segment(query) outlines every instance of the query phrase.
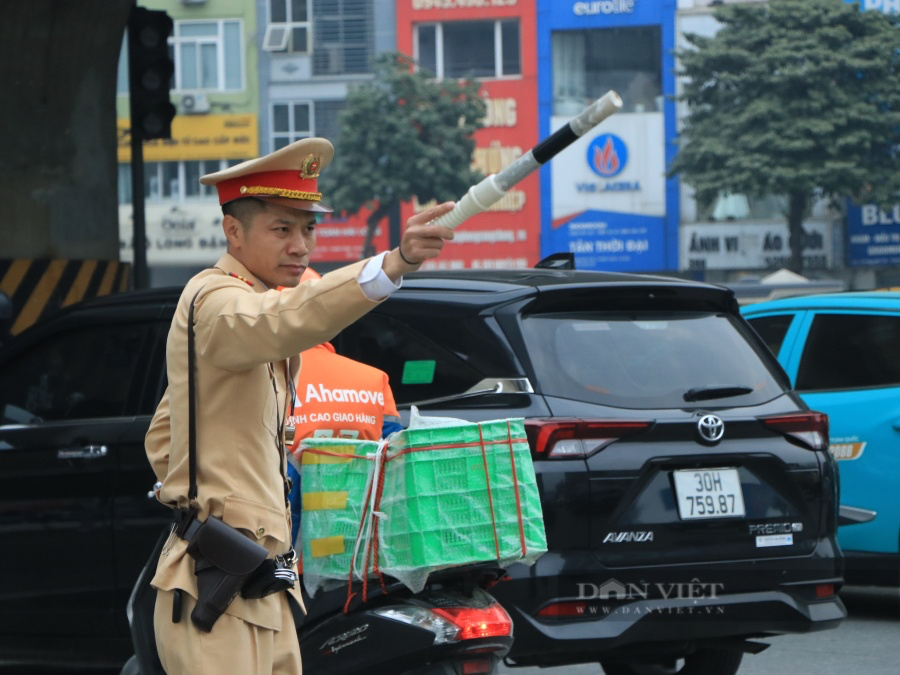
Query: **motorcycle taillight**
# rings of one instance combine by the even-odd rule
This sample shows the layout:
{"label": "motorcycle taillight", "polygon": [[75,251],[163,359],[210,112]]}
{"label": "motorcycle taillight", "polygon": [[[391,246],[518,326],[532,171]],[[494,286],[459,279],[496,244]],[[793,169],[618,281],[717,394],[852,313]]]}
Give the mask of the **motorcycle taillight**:
{"label": "motorcycle taillight", "polygon": [[563,459],[588,457],[614,442],[622,438],[645,431],[652,426],[652,421],[634,420],[596,420],[549,418],[544,419],[533,418],[525,420],[525,431],[532,451],[537,458]]}
{"label": "motorcycle taillight", "polygon": [[820,412],[804,412],[758,417],[759,421],[768,428],[781,433],[786,437],[806,447],[816,450],[823,450],[828,447],[829,439],[829,428],[827,415]]}
{"label": "motorcycle taillight", "polygon": [[469,607],[445,608],[433,608],[433,612],[443,617],[458,627],[459,631],[455,640],[463,640],[512,635],[513,626],[511,618],[499,603],[494,603],[484,609]]}

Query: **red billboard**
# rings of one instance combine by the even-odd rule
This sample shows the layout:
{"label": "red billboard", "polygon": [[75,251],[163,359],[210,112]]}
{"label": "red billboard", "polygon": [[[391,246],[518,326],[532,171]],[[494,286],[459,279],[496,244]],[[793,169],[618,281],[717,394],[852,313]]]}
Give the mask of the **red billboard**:
{"label": "red billboard", "polygon": [[[538,142],[535,0],[400,0],[397,4],[397,49],[413,56],[419,65],[443,78],[476,76],[488,108],[483,128],[477,131],[473,165],[486,175],[496,173],[533,147]],[[472,217],[460,226],[439,259],[426,264],[433,268],[468,268],[531,267],[537,262],[540,252],[540,218],[539,181],[536,172],[515,186],[487,211]],[[414,213],[417,203],[403,205],[402,222]]]}

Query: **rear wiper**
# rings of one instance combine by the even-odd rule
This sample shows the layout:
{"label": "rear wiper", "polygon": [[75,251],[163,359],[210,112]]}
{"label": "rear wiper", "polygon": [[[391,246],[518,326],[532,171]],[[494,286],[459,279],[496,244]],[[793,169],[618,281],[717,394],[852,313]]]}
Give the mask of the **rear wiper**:
{"label": "rear wiper", "polygon": [[441,403],[445,403],[475,397],[493,394],[535,393],[533,387],[527,378],[485,378],[467,391],[426,400],[414,401],[409,405],[415,405],[419,407]]}
{"label": "rear wiper", "polygon": [[747,394],[753,391],[752,387],[740,385],[712,385],[710,386],[697,387],[689,389],[683,396],[684,401],[698,401],[725,398]]}

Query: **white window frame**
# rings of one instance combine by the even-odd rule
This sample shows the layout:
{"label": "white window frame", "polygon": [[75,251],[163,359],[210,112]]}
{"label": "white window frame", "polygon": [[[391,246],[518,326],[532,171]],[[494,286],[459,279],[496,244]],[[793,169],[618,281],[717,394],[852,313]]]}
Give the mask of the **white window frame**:
{"label": "white window frame", "polygon": [[[313,100],[305,99],[299,100],[274,100],[269,102],[269,144],[270,152],[275,151],[275,142],[276,138],[287,138],[289,143],[306,138],[315,136],[315,105]],[[289,130],[286,132],[275,132],[275,121],[274,108],[279,105],[284,105],[288,106],[289,116]],[[298,130],[295,124],[294,113],[294,106],[301,104],[307,105],[309,112],[309,128],[305,130]]]}
{"label": "white window frame", "polygon": [[[292,15],[292,9],[290,0],[267,0],[267,26],[263,41],[263,50],[271,52],[277,52],[293,54],[308,54],[312,52],[313,38],[311,0],[306,4],[306,19],[297,21]],[[295,49],[292,43],[293,30],[297,28],[305,28],[307,37],[306,49],[302,50]],[[272,20],[272,2],[285,3],[285,13],[287,20],[283,22],[276,22]],[[283,30],[284,34],[276,40],[278,30]]]}
{"label": "white window frame", "polygon": [[[519,23],[519,42],[521,50],[521,22],[517,19],[504,18],[493,20],[494,34],[494,75],[477,77],[476,80],[501,80],[518,79],[522,78],[521,67],[521,51],[520,53],[520,72],[512,74],[502,74],[503,60],[502,29],[502,22],[514,20]],[[413,56],[416,63],[420,62],[419,45],[419,27],[433,27],[435,31],[435,75],[437,79],[444,79],[444,45],[443,28],[446,23],[458,23],[456,22],[425,22],[414,25]],[[491,23],[491,19],[468,20],[465,22]]]}
{"label": "white window frame", "polygon": [[[244,55],[244,32],[242,19],[211,19],[209,20],[188,20],[175,22],[174,36],[168,40],[173,51],[174,73],[174,92],[235,92],[245,90],[246,84],[245,73],[246,67]],[[199,55],[199,46],[205,44],[213,44],[216,48],[216,87],[201,87],[186,88],[183,83],[183,67],[181,61],[181,47],[186,44],[193,44],[197,46]],[[227,79],[225,53],[225,24],[235,23],[238,27],[240,62],[239,87],[230,89],[226,88]],[[182,36],[178,33],[183,26],[200,24],[215,24],[217,29],[215,36]],[[198,59],[198,68],[202,60]]]}

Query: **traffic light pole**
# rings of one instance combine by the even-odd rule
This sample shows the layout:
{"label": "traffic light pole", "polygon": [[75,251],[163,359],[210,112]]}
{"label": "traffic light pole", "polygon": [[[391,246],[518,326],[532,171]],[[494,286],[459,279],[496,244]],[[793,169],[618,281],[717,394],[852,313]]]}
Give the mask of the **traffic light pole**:
{"label": "traffic light pole", "polygon": [[133,218],[133,261],[134,287],[140,289],[149,288],[147,260],[143,150],[143,142],[147,140],[171,138],[171,124],[176,112],[170,100],[170,88],[174,67],[169,52],[168,38],[172,34],[174,23],[166,12],[161,10],[151,10],[135,5],[131,10],[128,26],[129,89],[130,97],[132,190]]}
{"label": "traffic light pole", "polygon": [[135,289],[145,289],[149,287],[147,260],[145,205],[143,150],[143,141],[140,131],[133,125],[131,131],[131,166],[133,219],[132,245],[133,251],[133,277]]}

